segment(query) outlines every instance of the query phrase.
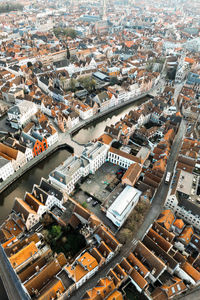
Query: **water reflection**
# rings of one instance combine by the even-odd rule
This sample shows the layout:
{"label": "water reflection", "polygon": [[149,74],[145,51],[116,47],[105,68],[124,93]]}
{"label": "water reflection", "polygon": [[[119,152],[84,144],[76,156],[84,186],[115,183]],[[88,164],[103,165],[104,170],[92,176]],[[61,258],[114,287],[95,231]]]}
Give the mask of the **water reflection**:
{"label": "water reflection", "polygon": [[114,124],[122,118],[132,109],[136,107],[149,99],[149,97],[145,97],[137,101],[132,104],[127,105],[127,106],[120,109],[106,116],[100,118],[95,121],[94,121],[92,125],[89,125],[83,129],[81,129],[78,133],[73,136],[74,141],[76,141],[81,144],[85,144],[103,134],[105,127]]}
{"label": "water reflection", "polygon": [[30,170],[15,182],[6,190],[0,195],[0,221],[6,217],[10,212],[13,206],[14,201],[15,197],[19,197],[23,198],[26,191],[32,191],[32,187],[34,183],[39,184],[41,177],[45,177],[47,178],[49,173],[57,166],[71,155],[67,150],[63,149],[55,152]]}

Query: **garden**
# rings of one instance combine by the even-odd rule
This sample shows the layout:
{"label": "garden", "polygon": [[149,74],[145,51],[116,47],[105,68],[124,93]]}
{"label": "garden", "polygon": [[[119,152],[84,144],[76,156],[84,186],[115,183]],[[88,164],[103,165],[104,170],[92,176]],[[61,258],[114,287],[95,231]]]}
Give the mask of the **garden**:
{"label": "garden", "polygon": [[65,254],[66,258],[70,258],[75,256],[82,249],[86,246],[86,242],[84,236],[80,234],[78,230],[75,230],[69,225],[65,227],[57,224],[51,224],[46,226],[43,232],[44,237],[47,242],[50,246],[53,252],[57,253],[61,252]]}

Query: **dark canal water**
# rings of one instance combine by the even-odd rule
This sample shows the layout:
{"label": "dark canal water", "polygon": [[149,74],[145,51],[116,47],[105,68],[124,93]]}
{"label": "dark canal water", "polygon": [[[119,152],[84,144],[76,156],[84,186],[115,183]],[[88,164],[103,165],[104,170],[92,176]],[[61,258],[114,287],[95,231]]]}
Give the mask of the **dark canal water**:
{"label": "dark canal water", "polygon": [[50,156],[45,159],[26,173],[20,178],[15,182],[6,190],[1,194],[0,195],[0,220],[2,224],[2,222],[10,212],[13,206],[15,197],[19,197],[23,198],[26,191],[27,191],[31,192],[32,190],[33,184],[39,184],[41,177],[49,178],[48,177],[49,173],[57,166],[71,155],[71,153],[64,149],[62,149],[55,152]]}
{"label": "dark canal water", "polygon": [[126,115],[131,109],[135,108],[144,102],[150,99],[151,98],[147,96],[137,101],[132,104],[130,104],[113,112],[106,116],[104,116],[94,121],[92,125],[89,125],[82,129],[77,133],[73,135],[73,140],[76,141],[81,144],[85,144],[103,134],[105,127],[114,124]]}
{"label": "dark canal water", "polygon": [[[25,174],[19,179],[10,186],[7,190],[0,194],[0,224],[3,222],[10,212],[13,206],[15,197],[19,197],[23,198],[26,191],[32,192],[33,184],[39,184],[41,177],[48,178],[49,173],[57,166],[71,155],[71,153],[64,149],[62,149],[57,151],[34,167]],[[103,134],[106,125],[110,125],[115,123],[127,114],[131,109],[148,100],[151,97],[145,97],[134,103],[120,109],[110,114],[100,118],[93,122],[93,124],[86,127],[73,136],[74,140],[81,144],[85,144]],[[5,292],[1,279],[0,280],[0,300],[6,300],[8,299]],[[2,118],[0,118],[0,126],[1,130],[8,131],[9,129],[5,123],[5,116]]]}

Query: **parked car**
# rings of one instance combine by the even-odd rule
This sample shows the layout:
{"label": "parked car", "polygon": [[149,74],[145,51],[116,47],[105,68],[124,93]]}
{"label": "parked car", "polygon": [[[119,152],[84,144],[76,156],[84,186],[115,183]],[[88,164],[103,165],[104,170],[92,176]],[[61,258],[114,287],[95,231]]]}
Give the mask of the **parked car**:
{"label": "parked car", "polygon": [[92,205],[94,208],[99,202],[97,200],[95,200]]}
{"label": "parked car", "polygon": [[88,197],[90,198],[87,198],[86,202],[89,203],[90,203],[93,198],[92,197]]}

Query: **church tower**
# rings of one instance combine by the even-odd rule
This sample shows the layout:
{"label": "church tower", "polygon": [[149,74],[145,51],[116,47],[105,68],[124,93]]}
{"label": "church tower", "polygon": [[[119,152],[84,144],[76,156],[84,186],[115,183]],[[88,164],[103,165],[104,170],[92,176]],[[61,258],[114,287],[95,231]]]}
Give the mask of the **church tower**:
{"label": "church tower", "polygon": [[103,18],[102,18],[105,22],[107,20],[106,7],[106,0],[103,0]]}

